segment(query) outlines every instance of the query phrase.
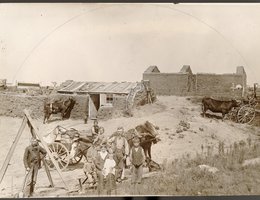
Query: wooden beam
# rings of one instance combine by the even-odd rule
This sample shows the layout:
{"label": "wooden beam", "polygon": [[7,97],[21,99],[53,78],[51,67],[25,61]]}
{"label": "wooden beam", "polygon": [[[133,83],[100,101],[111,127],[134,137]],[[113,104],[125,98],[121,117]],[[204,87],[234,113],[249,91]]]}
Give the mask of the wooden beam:
{"label": "wooden beam", "polygon": [[33,121],[30,115],[28,110],[24,109],[25,116],[26,116],[28,121],[31,125],[31,126],[33,129],[34,134],[38,137],[45,150],[46,150],[57,171],[64,184],[66,189],[69,190],[69,188],[66,183],[62,176],[62,174],[61,170],[58,165],[56,161],[52,155],[48,147],[48,146],[39,132],[37,127]]}
{"label": "wooden beam", "polygon": [[44,158],[42,160],[46,173],[50,183],[51,187],[54,187],[54,184],[50,173],[49,168]]}
{"label": "wooden beam", "polygon": [[8,166],[13,154],[18,142],[23,131],[26,125],[27,119],[24,117],[21,125],[13,143],[9,151],[2,167],[0,171],[0,183],[1,183],[8,167]]}

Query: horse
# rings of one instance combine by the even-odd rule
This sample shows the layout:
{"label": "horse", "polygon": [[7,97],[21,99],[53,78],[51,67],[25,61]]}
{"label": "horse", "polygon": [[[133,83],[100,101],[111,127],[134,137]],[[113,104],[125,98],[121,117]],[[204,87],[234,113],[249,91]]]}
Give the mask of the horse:
{"label": "horse", "polygon": [[137,135],[140,139],[140,145],[144,150],[145,156],[150,158],[150,159],[152,158],[151,153],[151,148],[152,144],[155,144],[160,141],[160,139],[157,131],[158,127],[155,126],[151,123],[147,121],[144,124],[136,126],[135,128],[131,129],[128,130],[125,134],[125,136],[128,142],[130,149],[133,145],[132,139]]}
{"label": "horse", "polygon": [[[144,149],[145,157],[149,157],[151,160],[151,150],[152,144],[156,144],[160,139],[155,137],[148,134],[143,134],[145,135],[140,136],[140,146]],[[133,145],[132,139],[137,135],[139,134],[137,132],[136,134],[136,129],[131,129],[127,131],[126,134],[125,133],[130,149],[131,149]]]}
{"label": "horse", "polygon": [[72,110],[76,102],[72,97],[69,97],[68,99],[64,101],[60,100],[56,100],[52,103],[49,103],[45,102],[44,105],[44,118],[43,123],[45,124],[46,120],[48,122],[49,119],[52,113],[53,114],[61,113],[61,116],[62,120],[63,120],[70,117],[71,110]]}

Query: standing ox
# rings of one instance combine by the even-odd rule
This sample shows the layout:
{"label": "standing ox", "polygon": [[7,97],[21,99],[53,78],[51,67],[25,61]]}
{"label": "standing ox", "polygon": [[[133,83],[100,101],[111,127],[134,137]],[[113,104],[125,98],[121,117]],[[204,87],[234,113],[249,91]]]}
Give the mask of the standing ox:
{"label": "standing ox", "polygon": [[222,120],[223,120],[226,114],[230,112],[233,107],[237,107],[239,106],[236,100],[224,101],[220,100],[216,100],[212,98],[208,97],[204,97],[202,100],[202,105],[203,117],[205,117],[205,114],[207,110],[209,110],[215,113],[222,113]]}
{"label": "standing ox", "polygon": [[70,113],[73,108],[75,104],[75,100],[71,97],[68,97],[70,98],[64,101],[60,100],[57,100],[52,103],[49,103],[45,102],[44,105],[44,118],[43,123],[44,123],[49,120],[49,119],[52,113],[53,114],[61,113],[62,121],[65,117],[69,117]]}

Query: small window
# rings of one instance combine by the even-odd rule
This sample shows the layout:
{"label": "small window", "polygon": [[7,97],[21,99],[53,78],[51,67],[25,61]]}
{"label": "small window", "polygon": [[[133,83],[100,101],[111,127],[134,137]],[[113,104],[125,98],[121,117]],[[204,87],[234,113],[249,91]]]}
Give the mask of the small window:
{"label": "small window", "polygon": [[108,104],[112,104],[113,102],[113,94],[107,94],[106,97],[106,103]]}

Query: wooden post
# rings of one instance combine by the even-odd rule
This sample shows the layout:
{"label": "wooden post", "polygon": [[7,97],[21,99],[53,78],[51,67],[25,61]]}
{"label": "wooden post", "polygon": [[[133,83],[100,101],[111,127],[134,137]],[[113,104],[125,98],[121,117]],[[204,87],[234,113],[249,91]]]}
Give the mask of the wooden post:
{"label": "wooden post", "polygon": [[49,168],[44,158],[42,160],[46,173],[50,183],[51,187],[54,187],[54,184],[50,173]]}
{"label": "wooden post", "polygon": [[151,92],[149,90],[148,92],[148,103],[151,104],[152,104]]}
{"label": "wooden post", "polygon": [[78,178],[79,184],[79,191],[82,192],[83,190],[81,179],[82,178]]}
{"label": "wooden post", "polygon": [[31,117],[28,111],[29,110],[24,109],[25,117],[26,115],[27,119],[31,126],[35,135],[38,137],[44,148],[47,152],[57,171],[64,184],[66,189],[69,190],[69,189],[64,179],[63,179],[61,170],[58,165],[56,161],[52,155],[48,147],[48,146],[41,135],[38,131],[38,130]]}
{"label": "wooden post", "polygon": [[22,133],[26,125],[27,120],[24,116],[23,121],[17,135],[16,136],[15,140],[14,140],[12,145],[9,151],[2,167],[0,173],[0,183],[1,183],[8,167],[9,163],[11,159],[17,144]]}

